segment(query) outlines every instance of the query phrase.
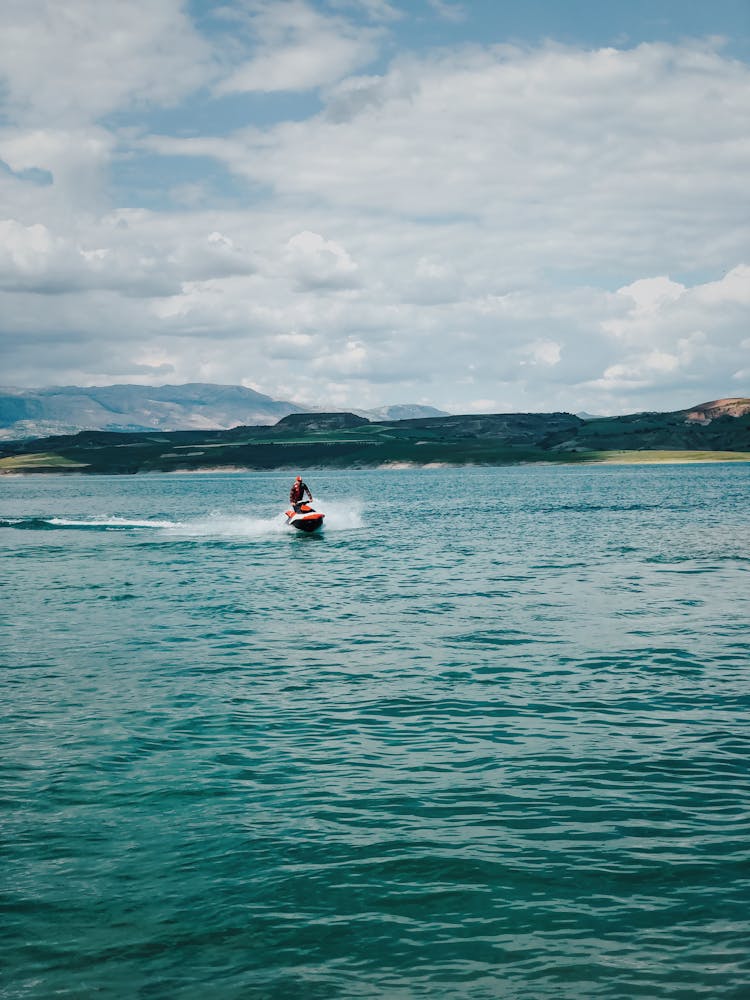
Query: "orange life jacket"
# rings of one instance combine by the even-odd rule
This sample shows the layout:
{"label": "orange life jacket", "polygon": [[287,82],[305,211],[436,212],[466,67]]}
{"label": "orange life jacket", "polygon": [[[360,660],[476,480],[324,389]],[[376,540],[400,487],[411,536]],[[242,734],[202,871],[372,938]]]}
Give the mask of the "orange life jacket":
{"label": "orange life jacket", "polygon": [[309,491],[304,483],[295,481],[290,490],[290,502],[293,504],[300,502],[304,495],[305,490]]}

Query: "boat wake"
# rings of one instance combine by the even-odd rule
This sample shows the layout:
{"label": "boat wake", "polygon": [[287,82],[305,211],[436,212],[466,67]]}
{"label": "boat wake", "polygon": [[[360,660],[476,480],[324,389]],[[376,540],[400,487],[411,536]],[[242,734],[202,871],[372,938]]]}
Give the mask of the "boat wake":
{"label": "boat wake", "polygon": [[[249,538],[289,532],[285,516],[281,513],[268,517],[261,517],[232,514],[217,511],[200,518],[181,520],[173,520],[161,518],[134,518],[106,515],[82,518],[29,516],[0,518],[0,528],[49,531],[62,530],[93,531],[117,531],[152,532],[177,538]],[[325,507],[326,515],[325,532],[355,530],[362,526],[361,505],[332,504]]]}
{"label": "boat wake", "polygon": [[135,519],[105,516],[90,518],[32,517],[0,518],[0,528],[12,528],[22,530],[46,530],[67,529],[90,530],[116,530],[146,528],[157,529],[163,529],[173,527],[178,522],[150,519]]}
{"label": "boat wake", "polygon": [[284,530],[284,521],[277,518],[261,518],[237,516],[213,515],[204,518],[184,520],[173,520],[150,518],[133,518],[106,516],[87,518],[38,517],[0,518],[0,528],[10,528],[24,530],[126,531],[149,532],[183,538],[188,537],[241,537],[256,536]]}

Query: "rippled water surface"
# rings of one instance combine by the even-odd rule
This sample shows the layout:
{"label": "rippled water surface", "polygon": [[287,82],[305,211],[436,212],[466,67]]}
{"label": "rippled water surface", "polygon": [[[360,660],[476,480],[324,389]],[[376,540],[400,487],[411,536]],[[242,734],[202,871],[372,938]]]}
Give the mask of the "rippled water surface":
{"label": "rippled water surface", "polygon": [[33,477],[0,479],[1,781],[3,839],[0,997],[9,998],[395,998],[749,997],[750,993],[750,886],[749,671],[750,465],[707,465],[304,473],[328,519],[320,537],[291,532],[281,516],[290,476],[252,474],[100,478]]}

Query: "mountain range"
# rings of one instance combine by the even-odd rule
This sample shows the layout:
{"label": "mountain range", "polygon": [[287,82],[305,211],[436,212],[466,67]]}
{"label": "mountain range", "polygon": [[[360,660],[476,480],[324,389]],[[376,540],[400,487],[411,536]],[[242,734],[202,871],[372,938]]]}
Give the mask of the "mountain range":
{"label": "mountain range", "polygon": [[692,460],[699,459],[750,460],[750,398],[733,397],[667,413],[640,413],[586,420],[571,413],[516,413],[457,415],[374,421],[353,413],[299,412],[286,415],[272,425],[236,427],[222,430],[139,431],[123,432],[88,430],[72,435],[0,443],[0,473],[63,472],[122,474],[153,472],[246,469],[268,470],[390,467],[402,465],[443,465],[615,461]]}
{"label": "mountain range", "polygon": [[[8,440],[70,434],[81,430],[134,431],[215,430],[274,423],[284,416],[310,410],[296,403],[277,400],[243,386],[192,383],[154,387],[133,385],[117,385],[98,387],[63,386],[33,389],[25,388],[0,388],[0,439]],[[406,404],[359,411],[358,415],[375,420],[438,416],[443,412],[430,407]]]}

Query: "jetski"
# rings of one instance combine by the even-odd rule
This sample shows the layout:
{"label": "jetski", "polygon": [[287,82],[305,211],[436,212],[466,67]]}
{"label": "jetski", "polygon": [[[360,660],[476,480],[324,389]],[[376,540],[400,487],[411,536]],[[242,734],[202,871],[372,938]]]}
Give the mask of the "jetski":
{"label": "jetski", "polygon": [[325,515],[323,513],[315,511],[313,507],[308,503],[302,502],[284,512],[287,519],[286,524],[302,531],[311,532],[321,529]]}

